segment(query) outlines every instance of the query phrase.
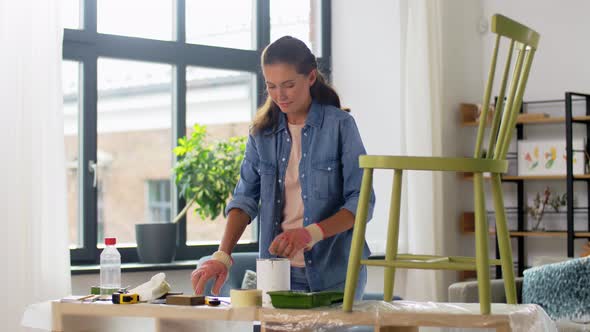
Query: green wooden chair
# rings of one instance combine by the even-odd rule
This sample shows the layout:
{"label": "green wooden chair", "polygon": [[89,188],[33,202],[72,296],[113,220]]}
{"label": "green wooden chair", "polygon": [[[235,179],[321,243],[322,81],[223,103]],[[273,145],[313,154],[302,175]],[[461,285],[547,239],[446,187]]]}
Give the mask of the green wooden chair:
{"label": "green wooden chair", "polygon": [[[487,119],[501,37],[506,37],[510,42],[498,95],[496,109],[489,133],[489,143],[487,151],[493,152],[483,156],[482,147],[486,121],[480,121],[475,149],[473,158],[418,157],[394,156],[377,156],[365,155],[360,157],[360,166],[364,171],[348,266],[343,307],[343,311],[351,311],[354,297],[355,285],[361,265],[380,266],[385,268],[384,283],[384,301],[392,301],[395,268],[461,270],[476,270],[479,288],[480,310],[482,314],[490,314],[490,286],[489,271],[490,265],[501,265],[504,279],[508,303],[516,305],[517,299],[514,277],[512,253],[509,234],[507,228],[501,181],[501,174],[507,171],[506,155],[516,123],[532,62],[540,37],[537,32],[504,16],[496,14],[492,18],[491,30],[497,35],[488,78],[483,98],[483,107],[480,119]],[[404,170],[470,172],[474,174],[476,257],[448,257],[428,255],[398,254],[398,241],[402,176]],[[364,243],[368,206],[374,169],[394,169],[394,177],[390,210],[385,260],[360,260]],[[496,218],[496,228],[500,252],[500,259],[490,259],[488,255],[488,225],[486,217],[484,182],[483,172],[491,172],[492,191]],[[513,68],[511,62],[513,53],[516,53],[516,62]],[[511,82],[506,96],[506,88],[509,78]]]}

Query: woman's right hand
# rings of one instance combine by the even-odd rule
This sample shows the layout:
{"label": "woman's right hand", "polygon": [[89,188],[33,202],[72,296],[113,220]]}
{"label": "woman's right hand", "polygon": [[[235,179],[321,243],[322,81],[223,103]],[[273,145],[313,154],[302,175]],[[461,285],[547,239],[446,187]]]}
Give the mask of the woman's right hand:
{"label": "woman's right hand", "polygon": [[221,288],[225,282],[227,278],[228,274],[228,267],[223,263],[219,261],[214,259],[210,259],[204,263],[191,273],[192,284],[194,291],[196,295],[201,295],[208,280],[215,278],[215,283],[212,289],[212,293],[215,295],[219,294]]}

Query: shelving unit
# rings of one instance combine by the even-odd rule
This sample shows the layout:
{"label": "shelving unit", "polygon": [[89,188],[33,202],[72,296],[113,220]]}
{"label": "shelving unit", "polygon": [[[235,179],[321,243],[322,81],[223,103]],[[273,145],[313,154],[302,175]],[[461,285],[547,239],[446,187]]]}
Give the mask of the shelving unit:
{"label": "shelving unit", "polygon": [[[564,175],[547,175],[543,176],[502,176],[502,180],[506,182],[527,180],[531,181],[536,180],[566,180],[568,176]],[[590,174],[585,174],[583,175],[574,175],[574,180],[590,180]],[[463,179],[468,180],[473,180],[473,175],[470,173],[463,173]],[[490,179],[490,177],[483,177],[486,179]]]}
{"label": "shelving unit", "polygon": [[[554,237],[567,238],[568,232],[566,231],[510,231],[510,237]],[[461,222],[460,226],[462,233],[474,233],[474,216],[473,212],[464,212],[461,218]],[[588,232],[574,232],[574,236],[577,238],[590,238],[590,231]],[[489,233],[491,235],[495,235],[495,231],[490,230]]]}
{"label": "shelving unit", "polygon": [[[549,118],[537,119],[531,119],[517,120],[517,125],[527,124],[528,125],[532,125],[536,124],[540,125],[544,124],[563,123],[567,122],[565,117],[547,117]],[[590,122],[590,116],[580,116],[578,117],[573,117],[573,122],[582,122],[586,123]],[[471,126],[478,126],[480,122],[474,121],[462,122],[462,125],[466,127]]]}
{"label": "shelving unit", "polygon": [[[587,139],[590,139],[590,126],[588,126],[588,121],[582,121],[577,117],[573,117],[573,105],[574,97],[581,97],[576,100],[585,100],[585,108],[586,117],[590,116],[590,95],[586,94],[570,92],[565,92],[565,105],[566,119],[565,124],[566,130],[566,151],[567,157],[566,161],[567,173],[566,187],[567,197],[567,251],[568,257],[574,257],[574,240],[578,238],[584,238],[574,231],[574,189],[573,185],[575,180],[581,180],[586,182],[588,194],[588,213],[590,213],[590,184],[588,181],[590,178],[582,178],[573,175],[573,123],[580,123],[585,125]],[[590,215],[589,215],[587,229],[590,233]],[[586,144],[586,153],[588,154],[590,145]]]}
{"label": "shelving unit", "polygon": [[[567,253],[569,257],[574,257],[574,239],[590,239],[590,174],[578,175],[573,175],[573,123],[586,125],[586,137],[590,139],[590,95],[581,93],[565,92],[565,100],[547,100],[524,102],[521,108],[522,114],[528,105],[565,102],[565,117],[518,118],[516,128],[518,141],[524,139],[524,126],[533,125],[564,124],[565,128],[567,159],[567,173],[563,175],[531,176],[521,176],[507,175],[502,177],[502,181],[516,184],[517,196],[516,203],[517,229],[510,232],[510,236],[516,239],[517,265],[517,274],[521,277],[526,266],[525,251],[525,239],[530,238],[546,237],[551,238],[565,238],[567,242]],[[524,187],[526,181],[555,181],[566,180],[567,206],[566,212],[567,226],[566,231],[527,231],[525,227],[526,207]],[[582,181],[587,183],[588,197],[587,207],[582,209],[588,214],[588,227],[586,231],[574,230],[574,210],[582,210],[574,207],[574,181]],[[460,221],[460,228],[463,233],[474,233],[474,217],[473,212],[464,212]],[[479,122],[469,118],[469,113],[473,113],[468,104],[464,104],[461,111],[462,115],[461,125],[465,127],[478,126]],[[573,102],[583,101],[586,105],[586,111],[584,116],[572,116]],[[473,180],[473,175],[465,172],[461,177],[465,180]],[[501,279],[501,269],[498,265],[496,269],[496,277]],[[496,238],[496,257],[499,257],[498,247]],[[490,235],[495,237],[495,232],[491,231]],[[589,152],[588,145],[585,152]],[[476,104],[471,106],[476,108]]]}

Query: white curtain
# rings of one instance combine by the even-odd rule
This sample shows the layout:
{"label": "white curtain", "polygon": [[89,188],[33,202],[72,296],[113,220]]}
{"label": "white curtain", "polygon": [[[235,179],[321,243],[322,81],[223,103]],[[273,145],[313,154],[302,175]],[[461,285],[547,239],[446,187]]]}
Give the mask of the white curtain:
{"label": "white curtain", "polygon": [[[413,0],[401,2],[401,22],[402,56],[401,60],[402,86],[402,150],[404,155],[423,156],[440,156],[442,151],[441,142],[442,137],[441,126],[442,99],[441,90],[442,55],[441,44],[441,5],[439,0]],[[443,241],[442,222],[443,210],[442,203],[442,179],[440,173],[424,172],[406,172],[403,195],[406,199],[402,212],[402,226],[400,230],[400,252],[423,254],[442,254]],[[402,293],[408,300],[431,301],[440,301],[444,299],[446,291],[440,272],[429,270],[400,270]]]}
{"label": "white curtain", "polygon": [[2,331],[19,331],[22,314],[26,305],[45,300],[58,298],[68,294],[71,289],[67,228],[61,76],[62,41],[63,31],[59,17],[59,0],[0,0],[0,153],[2,157],[0,176],[0,225],[3,233],[0,243],[2,262],[0,277],[3,296],[0,312]]}

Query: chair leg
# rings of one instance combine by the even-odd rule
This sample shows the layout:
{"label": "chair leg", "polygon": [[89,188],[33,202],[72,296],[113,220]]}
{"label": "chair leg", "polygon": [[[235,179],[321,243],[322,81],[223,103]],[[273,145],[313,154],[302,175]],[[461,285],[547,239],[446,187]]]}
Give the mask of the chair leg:
{"label": "chair leg", "polygon": [[[389,218],[387,239],[385,260],[389,262],[395,260],[398,252],[399,225],[402,177],[402,170],[395,170],[390,208],[390,214]],[[384,280],[384,301],[389,302],[393,300],[393,294],[395,278],[395,267],[385,267]]]}
{"label": "chair leg", "polygon": [[360,262],[365,240],[366,221],[371,192],[372,183],[373,169],[365,168],[362,181],[358,206],[354,225],[353,234],[349,257],[346,279],[343,306],[343,310],[347,312],[351,312],[360,269]]}
{"label": "chair leg", "polygon": [[492,189],[494,201],[496,217],[496,229],[500,253],[500,257],[502,265],[502,274],[504,281],[505,290],[508,304],[517,304],[517,298],[515,280],[513,263],[512,252],[509,233],[507,227],[506,217],[503,198],[500,175],[498,174],[492,174]]}
{"label": "chair leg", "polygon": [[475,214],[476,248],[476,262],[478,286],[479,293],[480,309],[481,314],[490,314],[491,308],[490,280],[489,275],[489,250],[488,243],[489,238],[486,214],[485,200],[483,184],[483,173],[474,173]]}

